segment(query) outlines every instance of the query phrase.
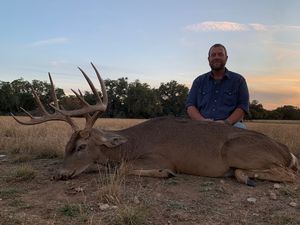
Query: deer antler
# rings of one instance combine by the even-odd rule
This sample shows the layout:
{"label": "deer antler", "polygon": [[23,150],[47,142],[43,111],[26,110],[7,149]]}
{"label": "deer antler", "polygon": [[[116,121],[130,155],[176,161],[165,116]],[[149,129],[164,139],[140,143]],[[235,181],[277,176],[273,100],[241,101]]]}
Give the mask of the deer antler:
{"label": "deer antler", "polygon": [[[38,107],[41,111],[43,115],[41,116],[43,117],[33,117],[31,114],[21,107],[21,110],[27,114],[31,119],[28,121],[22,121],[17,118],[13,113],[11,113],[12,117],[19,123],[25,125],[33,125],[55,120],[62,121],[64,121],[70,124],[73,130],[75,131],[79,130],[79,128],[69,116],[62,115],[62,114],[56,111],[53,113],[49,113],[45,108],[41,102],[40,99],[37,94],[33,87],[34,86],[31,86],[32,92],[37,103]],[[56,94],[55,95],[55,90],[51,75],[48,73],[51,85],[49,86],[51,87],[50,91],[52,100],[57,108],[59,108],[59,106]]]}
{"label": "deer antler", "polygon": [[[22,121],[17,118],[11,113],[14,119],[19,123],[25,125],[34,125],[53,120],[57,120],[64,121],[70,124],[75,132],[76,131],[80,130],[71,118],[71,116],[77,116],[84,115],[86,119],[86,123],[85,130],[90,130],[100,114],[106,110],[108,102],[107,92],[106,91],[104,82],[95,66],[91,62],[91,64],[95,71],[101,86],[103,98],[103,102],[100,96],[93,84],[89,78],[81,68],[79,69],[82,73],[87,81],[91,89],[96,97],[96,104],[92,105],[88,104],[84,99],[80,91],[79,90],[79,94],[72,89],[73,92],[80,101],[83,107],[80,109],[72,110],[68,111],[63,109],[60,109],[55,91],[54,85],[51,76],[49,72],[49,77],[51,85],[51,95],[53,102],[49,105],[54,109],[54,113],[51,114],[45,109],[33,87],[32,88],[32,92],[40,110],[42,111],[43,115],[42,117],[34,117],[28,112],[25,109],[21,108],[31,119],[26,122]],[[90,113],[94,113],[91,117]]]}
{"label": "deer antler", "polygon": [[[108,102],[108,98],[107,93],[104,82],[95,66],[91,63],[92,66],[95,71],[96,74],[100,84],[103,97],[102,101],[101,98],[95,87],[90,79],[83,70],[79,67],[77,68],[80,70],[87,81],[92,91],[96,98],[96,103],[95,105],[91,105],[87,102],[84,99],[80,91],[78,93],[72,89],[71,89],[73,93],[74,93],[81,103],[82,104],[82,108],[74,110],[69,111],[67,110],[63,110],[56,106],[52,104],[50,106],[62,114],[69,117],[74,116],[79,116],[84,115],[86,119],[86,123],[85,130],[87,130],[91,129],[96,120],[97,120],[98,116],[106,110]],[[95,113],[91,116],[90,117],[90,113]]]}

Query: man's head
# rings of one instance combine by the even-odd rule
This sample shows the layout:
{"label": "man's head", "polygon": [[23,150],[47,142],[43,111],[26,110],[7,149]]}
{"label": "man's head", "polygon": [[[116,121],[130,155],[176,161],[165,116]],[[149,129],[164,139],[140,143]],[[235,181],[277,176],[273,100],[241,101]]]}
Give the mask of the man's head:
{"label": "man's head", "polygon": [[214,44],[209,50],[208,54],[208,58],[209,64],[212,70],[215,71],[219,71],[225,69],[225,66],[228,58],[226,48],[221,44]]}

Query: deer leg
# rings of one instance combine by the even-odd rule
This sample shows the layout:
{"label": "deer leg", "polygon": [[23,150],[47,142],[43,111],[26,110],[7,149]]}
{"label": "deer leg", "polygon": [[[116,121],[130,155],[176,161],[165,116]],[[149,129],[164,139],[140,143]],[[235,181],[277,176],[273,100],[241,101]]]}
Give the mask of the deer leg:
{"label": "deer leg", "polygon": [[257,179],[274,181],[281,182],[294,182],[296,178],[296,176],[294,172],[291,169],[282,167],[276,167],[272,168],[264,170],[255,170],[251,171],[252,175],[254,175],[253,177],[257,178]]}
{"label": "deer leg", "polygon": [[166,178],[170,178],[176,176],[174,172],[172,170],[166,169],[151,169],[147,170],[143,169],[138,169],[140,170],[131,170],[127,172],[127,174],[132,175],[148,177]]}
{"label": "deer leg", "polygon": [[238,181],[242,183],[250,184],[246,183],[249,182],[250,178],[255,178],[263,180],[275,181],[280,182],[294,182],[296,178],[296,176],[292,170],[287,168],[279,167],[273,167],[273,168],[261,170],[250,170],[236,169],[235,172],[235,176]]}
{"label": "deer leg", "polygon": [[174,165],[173,167],[170,161],[160,156],[150,157],[150,156],[142,159],[138,159],[128,163],[127,166],[127,174],[132,175],[143,176],[147,177],[168,178],[173,177],[175,176],[175,172]]}
{"label": "deer leg", "polygon": [[236,169],[234,175],[235,173],[235,176],[238,182],[246,184],[249,186],[253,186],[252,187],[256,186],[256,185],[255,181],[251,180],[249,175],[249,171],[240,169]]}

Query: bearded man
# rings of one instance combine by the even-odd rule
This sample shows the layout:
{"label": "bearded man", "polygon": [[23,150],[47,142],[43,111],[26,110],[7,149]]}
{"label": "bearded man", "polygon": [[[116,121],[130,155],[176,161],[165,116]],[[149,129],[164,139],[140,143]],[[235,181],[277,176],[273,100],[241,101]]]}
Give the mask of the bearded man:
{"label": "bearded man", "polygon": [[213,121],[241,128],[247,128],[242,121],[246,113],[249,113],[249,94],[247,84],[245,78],[240,74],[230,71],[225,67],[228,57],[226,48],[221,44],[214,44],[209,50],[208,55],[208,59],[211,70],[210,72],[198,76],[194,81],[190,90],[186,104],[187,113],[191,119],[205,121]]}

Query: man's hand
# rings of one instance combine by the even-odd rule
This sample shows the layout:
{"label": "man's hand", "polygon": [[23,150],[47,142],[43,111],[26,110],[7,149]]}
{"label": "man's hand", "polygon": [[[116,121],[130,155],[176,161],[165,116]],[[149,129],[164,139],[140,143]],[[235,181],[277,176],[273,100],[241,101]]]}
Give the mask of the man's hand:
{"label": "man's hand", "polygon": [[226,124],[224,120],[217,120],[213,122],[224,124]]}
{"label": "man's hand", "polygon": [[203,121],[211,121],[211,122],[215,120],[204,118],[200,120]]}

